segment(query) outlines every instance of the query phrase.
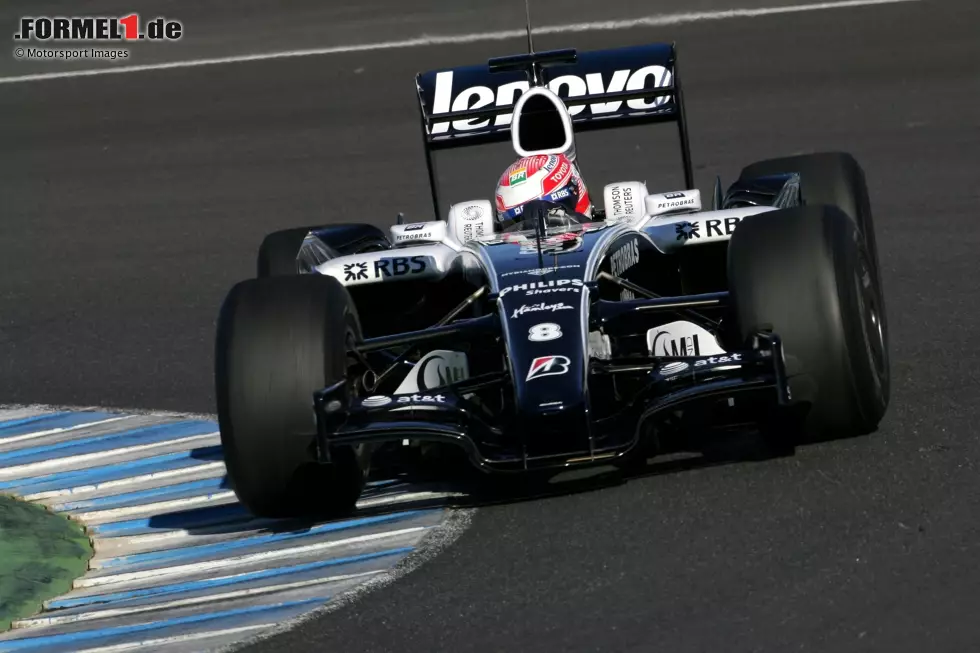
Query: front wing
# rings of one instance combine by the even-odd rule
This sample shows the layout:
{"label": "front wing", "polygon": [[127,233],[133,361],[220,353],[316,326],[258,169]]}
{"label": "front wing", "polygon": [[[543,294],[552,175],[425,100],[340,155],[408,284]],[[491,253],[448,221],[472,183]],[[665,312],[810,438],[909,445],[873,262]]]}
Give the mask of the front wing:
{"label": "front wing", "polygon": [[[329,463],[331,448],[347,445],[374,444],[411,440],[443,443],[460,447],[474,466],[488,472],[517,472],[614,461],[635,451],[646,433],[676,411],[727,398],[729,402],[748,403],[760,419],[790,404],[784,355],[780,339],[774,334],[762,331],[750,339],[745,350],[720,356],[684,357],[638,357],[590,361],[589,376],[627,374],[645,376],[641,389],[615,406],[613,412],[604,418],[564,425],[579,432],[564,440],[552,438],[543,449],[533,430],[523,428],[508,415],[493,414],[472,397],[474,392],[495,387],[507,387],[510,381],[505,372],[482,375],[423,393],[355,397],[345,381],[314,393],[317,457],[320,462]],[[451,334],[464,336],[468,328],[485,333],[487,317],[454,323]],[[433,339],[441,334],[430,330],[397,336],[400,343]]]}

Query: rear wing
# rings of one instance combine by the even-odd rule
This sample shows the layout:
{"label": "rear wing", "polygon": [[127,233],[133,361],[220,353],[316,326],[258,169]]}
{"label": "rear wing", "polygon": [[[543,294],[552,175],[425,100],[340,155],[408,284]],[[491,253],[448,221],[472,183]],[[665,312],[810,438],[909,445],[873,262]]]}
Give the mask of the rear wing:
{"label": "rear wing", "polygon": [[[433,153],[439,150],[509,140],[513,106],[519,96],[531,86],[530,75],[561,97],[568,109],[575,132],[647,123],[677,122],[686,187],[693,188],[694,183],[683,98],[677,67],[677,53],[674,44],[650,44],[646,45],[578,53],[574,50],[563,50],[492,59],[486,64],[420,73],[416,78],[426,160],[437,220],[441,214]],[[520,65],[531,59],[535,62],[534,69]]]}

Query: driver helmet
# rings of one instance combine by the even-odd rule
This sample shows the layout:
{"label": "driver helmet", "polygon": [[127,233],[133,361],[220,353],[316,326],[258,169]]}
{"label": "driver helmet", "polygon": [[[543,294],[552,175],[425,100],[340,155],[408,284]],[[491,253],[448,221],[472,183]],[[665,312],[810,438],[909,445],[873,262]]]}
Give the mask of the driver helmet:
{"label": "driver helmet", "polygon": [[587,190],[576,165],[564,154],[548,155],[536,155],[522,158],[507,168],[498,181],[495,195],[497,219],[504,224],[519,221],[525,205],[532,200],[541,200],[563,207],[568,214],[580,214],[592,219],[592,206]]}

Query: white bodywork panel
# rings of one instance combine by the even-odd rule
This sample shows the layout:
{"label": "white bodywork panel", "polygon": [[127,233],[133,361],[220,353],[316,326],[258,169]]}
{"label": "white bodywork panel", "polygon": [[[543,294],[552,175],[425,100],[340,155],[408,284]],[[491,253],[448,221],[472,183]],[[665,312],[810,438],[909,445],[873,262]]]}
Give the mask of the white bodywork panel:
{"label": "white bodywork panel", "polygon": [[325,262],[316,267],[316,271],[321,274],[332,276],[346,286],[414,280],[435,280],[443,278],[451,267],[458,254],[454,248],[441,243],[343,256]]}
{"label": "white bodywork panel", "polygon": [[607,221],[618,222],[637,222],[641,219],[672,214],[685,214],[702,211],[701,192],[696,189],[650,194],[645,183],[637,181],[610,183],[604,187],[603,198]]}
{"label": "white bodywork panel", "polygon": [[648,349],[651,356],[679,357],[690,356],[707,356],[727,353],[719,344],[714,334],[698,325],[687,321],[676,321],[649,329],[646,336]]}
{"label": "white bodywork panel", "polygon": [[701,195],[698,189],[649,194],[643,181],[615,182],[605,186],[603,196],[607,222],[618,224],[629,224],[648,236],[655,246],[663,253],[670,253],[681,247],[728,241],[742,218],[776,209],[772,207],[757,206],[715,211],[702,211]]}
{"label": "white bodywork panel", "polygon": [[679,212],[690,212],[701,211],[702,207],[700,191],[695,189],[648,195],[645,199],[645,210],[647,216],[655,216]]}
{"label": "white bodywork panel", "polygon": [[403,394],[423,392],[428,392],[459,381],[469,378],[468,359],[464,353],[450,350],[434,350],[420,358],[396,390],[394,394]]}
{"label": "white bodywork panel", "polygon": [[754,206],[720,211],[705,211],[675,215],[668,215],[644,218],[637,227],[649,236],[657,248],[664,253],[669,253],[683,246],[699,245],[730,240],[732,234],[741,220],[752,215],[777,210],[771,207]]}
{"label": "white bodywork panel", "polygon": [[[390,250],[348,255],[329,260],[315,268],[318,273],[332,276],[347,286],[401,281],[410,279],[438,280],[446,275],[460,256],[463,245],[457,234],[474,235],[472,241],[493,238],[492,231],[481,237],[477,234],[481,229],[486,231],[488,220],[492,229],[492,217],[485,214],[472,222],[472,232],[460,215],[451,215],[452,223],[440,221],[391,226],[391,235],[397,244],[424,243]],[[743,218],[776,209],[769,207],[746,207],[735,209],[621,219],[610,222],[627,223],[648,236],[660,252],[669,253],[681,247],[727,241]],[[461,206],[479,206],[472,202]],[[483,209],[490,203],[483,201]]]}
{"label": "white bodywork panel", "polygon": [[445,242],[448,238],[448,226],[446,222],[438,221],[427,222],[390,226],[391,242],[395,245],[417,242]]}
{"label": "white bodywork panel", "polygon": [[620,182],[605,185],[603,192],[603,200],[607,221],[637,220],[645,216],[645,201],[649,193],[645,183],[636,181]]}
{"label": "white bodywork panel", "polygon": [[[432,350],[417,362],[395,391],[395,395],[416,395],[423,392],[431,400],[440,401],[438,391],[441,387],[470,378],[468,360],[466,353],[449,350]],[[433,406],[416,405],[401,398],[399,402],[411,404],[392,411],[421,410],[434,410]],[[473,398],[468,393],[465,398]]]}
{"label": "white bodywork panel", "polygon": [[484,200],[472,200],[472,201],[453,204],[449,211],[447,221],[449,237],[461,245],[469,241],[494,235],[494,210],[491,202]]}
{"label": "white bodywork panel", "polygon": [[[494,208],[489,200],[472,200],[454,204],[450,207],[446,221],[433,221],[391,226],[389,230],[393,249],[338,257],[317,266],[316,271],[334,277],[347,286],[401,281],[411,279],[440,280],[456,265],[467,268],[476,264],[473,257],[461,257],[467,242],[494,239]],[[629,226],[644,234],[662,253],[670,253],[681,247],[728,241],[741,219],[777,208],[757,206],[715,211],[701,211],[701,197],[698,189],[650,194],[645,183],[638,181],[610,183],[604,187],[603,194],[607,223]]]}

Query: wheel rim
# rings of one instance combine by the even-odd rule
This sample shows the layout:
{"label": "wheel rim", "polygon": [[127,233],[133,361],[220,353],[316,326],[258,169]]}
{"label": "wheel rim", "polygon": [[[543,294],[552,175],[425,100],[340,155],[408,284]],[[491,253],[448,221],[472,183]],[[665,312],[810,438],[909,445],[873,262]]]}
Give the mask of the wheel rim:
{"label": "wheel rim", "polygon": [[860,307],[861,330],[864,340],[864,345],[871,358],[875,391],[880,403],[884,403],[886,377],[888,373],[887,355],[884,337],[883,322],[884,318],[875,277],[872,273],[865,248],[859,248],[858,273],[855,279],[857,296]]}

